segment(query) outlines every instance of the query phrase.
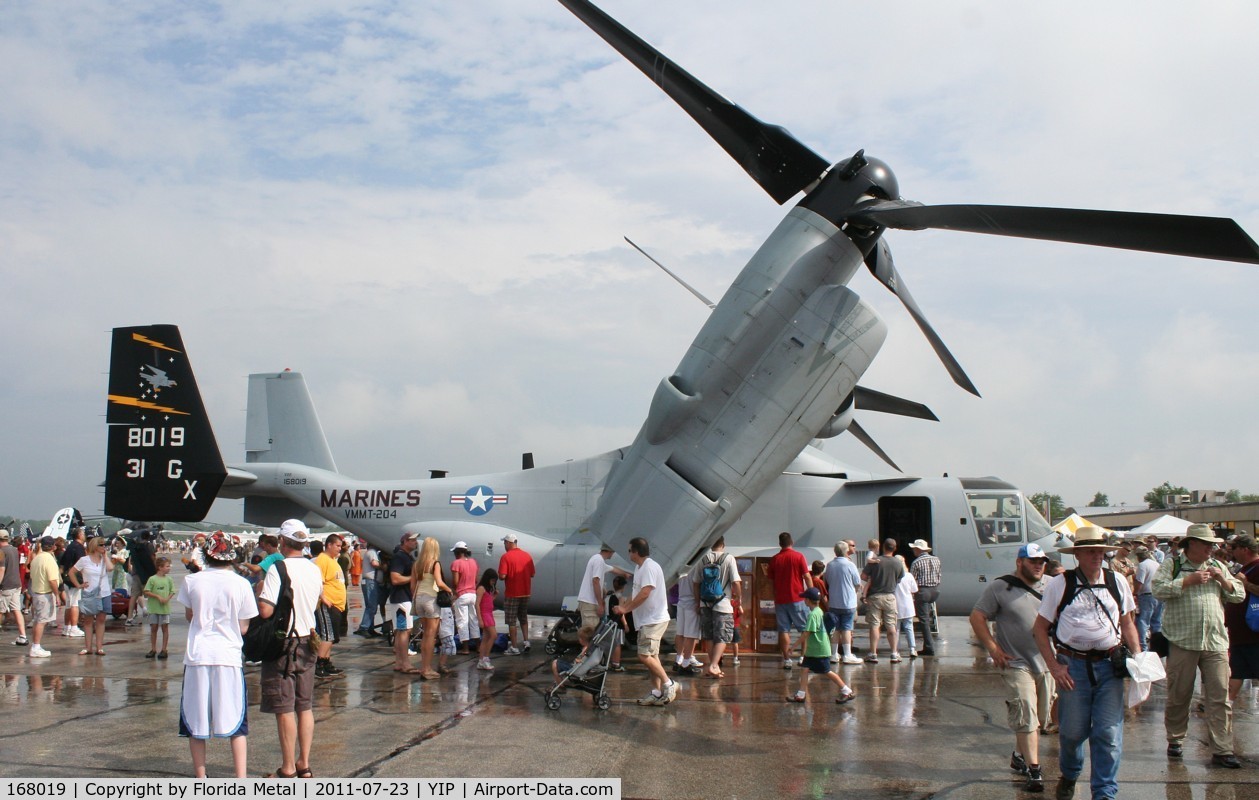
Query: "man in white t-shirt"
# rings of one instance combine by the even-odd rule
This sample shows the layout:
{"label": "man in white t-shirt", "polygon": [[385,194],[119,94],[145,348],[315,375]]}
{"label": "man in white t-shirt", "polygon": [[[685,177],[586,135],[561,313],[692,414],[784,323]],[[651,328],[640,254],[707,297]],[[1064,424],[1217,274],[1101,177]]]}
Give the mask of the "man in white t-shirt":
{"label": "man in white t-shirt", "polygon": [[638,660],[647,667],[652,677],[653,690],[638,701],[639,705],[663,706],[675,699],[678,685],[669,678],[660,661],[660,644],[669,622],[665,577],[660,566],[650,558],[650,545],[643,537],[635,537],[629,541],[629,557],[637,568],[634,574],[631,599],[615,607],[612,611],[617,614],[631,613],[638,633]]}
{"label": "man in white t-shirt", "polygon": [[1037,646],[1059,689],[1059,763],[1061,775],[1056,792],[1057,800],[1071,800],[1083,769],[1085,744],[1089,744],[1091,792],[1094,798],[1114,797],[1118,790],[1118,776],[1122,751],[1122,729],[1124,718],[1124,679],[1116,674],[1111,659],[1125,642],[1133,655],[1142,651],[1132,616],[1135,606],[1128,582],[1103,567],[1105,552],[1112,548],[1099,528],[1084,525],[1076,531],[1074,544],[1058,551],[1076,556],[1078,569],[1051,578],[1044,591],[1033,630]]}
{"label": "man in white t-shirt", "polygon": [[607,563],[607,559],[611,558],[614,552],[611,545],[603,542],[599,552],[591,556],[587,563],[579,588],[578,605],[582,627],[596,628],[603,613],[603,599],[609,586],[606,581],[608,572],[614,572],[630,579],[630,574]]}
{"label": "man in white t-shirt", "polygon": [[[282,561],[292,587],[293,599],[291,618],[292,639],[279,660],[262,662],[260,711],[276,715],[282,762],[274,777],[311,777],[309,758],[315,723],[312,700],[316,654],[309,637],[315,627],[315,614],[323,588],[322,574],[316,565],[302,556],[310,541],[309,530],[299,519],[284,521],[279,532]],[[273,614],[280,595],[281,579],[278,568],[267,570],[259,603],[259,616],[265,620]]]}
{"label": "man in white t-shirt", "polygon": [[239,554],[224,534],[217,530],[205,546],[207,568],[187,576],[182,583],[177,599],[185,608],[185,616],[189,624],[184,661],[184,675],[180,712],[180,736],[188,736],[195,777],[206,777],[206,741],[211,738],[230,737],[236,779],[246,778],[248,724],[246,711],[248,703],[242,665],[242,635],[257,612],[253,590],[245,579],[232,570]]}

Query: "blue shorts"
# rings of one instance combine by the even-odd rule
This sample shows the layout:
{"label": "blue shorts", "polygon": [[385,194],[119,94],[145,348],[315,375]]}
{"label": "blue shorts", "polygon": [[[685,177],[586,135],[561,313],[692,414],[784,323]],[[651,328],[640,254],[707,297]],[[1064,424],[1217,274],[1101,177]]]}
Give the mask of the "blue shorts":
{"label": "blue shorts", "polygon": [[777,627],[777,632],[784,633],[792,630],[803,632],[807,619],[807,609],[803,600],[788,604],[776,604],[775,608]]}
{"label": "blue shorts", "polygon": [[854,631],[856,613],[856,609],[851,608],[847,609],[836,608],[833,607],[828,610],[835,620],[835,630],[840,631]]}
{"label": "blue shorts", "polygon": [[807,656],[802,659],[802,666],[815,674],[823,675],[831,672],[832,668],[829,657],[809,657]]}

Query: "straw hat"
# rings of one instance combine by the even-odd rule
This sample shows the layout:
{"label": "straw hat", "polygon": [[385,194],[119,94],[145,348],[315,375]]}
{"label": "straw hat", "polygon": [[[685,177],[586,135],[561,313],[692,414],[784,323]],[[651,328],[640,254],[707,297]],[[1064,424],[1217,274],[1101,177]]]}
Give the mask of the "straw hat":
{"label": "straw hat", "polygon": [[1060,553],[1072,554],[1082,549],[1098,549],[1107,550],[1114,549],[1114,545],[1109,544],[1102,529],[1092,526],[1082,526],[1075,531],[1073,546],[1057,548]]}

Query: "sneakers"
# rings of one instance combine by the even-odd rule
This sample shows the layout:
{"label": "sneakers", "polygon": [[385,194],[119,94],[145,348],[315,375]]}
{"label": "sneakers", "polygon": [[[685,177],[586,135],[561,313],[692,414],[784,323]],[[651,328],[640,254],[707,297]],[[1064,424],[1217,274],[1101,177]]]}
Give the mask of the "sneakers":
{"label": "sneakers", "polygon": [[840,663],[840,657],[838,654],[834,654],[829,657],[830,663],[835,664]]}
{"label": "sneakers", "polygon": [[513,656],[517,656],[522,655],[524,651],[514,646],[510,646],[504,651],[506,655]]}
{"label": "sneakers", "polygon": [[1024,789],[1029,792],[1038,793],[1043,792],[1044,788],[1044,781],[1042,769],[1039,765],[1033,766],[1028,765],[1027,780]]}
{"label": "sneakers", "polygon": [[785,670],[791,670],[794,665],[794,661],[789,658],[784,660],[782,668]]}
{"label": "sneakers", "polygon": [[344,670],[337,667],[330,660],[321,660],[316,663],[315,674],[316,677],[336,677],[344,674]]}
{"label": "sneakers", "polygon": [[871,653],[864,658],[867,663],[878,663],[878,659],[875,654]]}
{"label": "sneakers", "polygon": [[664,699],[665,703],[669,703],[676,699],[678,688],[678,684],[675,680],[665,686],[664,691]]}
{"label": "sneakers", "polygon": [[899,663],[903,660],[899,652],[897,652],[892,654],[890,661],[892,663]]}
{"label": "sneakers", "polygon": [[637,701],[637,705],[648,706],[664,706],[667,702],[663,696],[658,695],[653,692],[649,692],[647,695]]}
{"label": "sneakers", "polygon": [[735,666],[739,666],[741,663],[741,661],[739,657],[735,656],[732,660],[732,664]]}
{"label": "sneakers", "polygon": [[146,653],[147,654],[143,657],[147,659],[152,659],[156,657],[156,651],[151,650]]}
{"label": "sneakers", "polygon": [[842,691],[835,701],[838,705],[843,705],[848,703],[855,699],[856,693],[849,688],[845,691]]}
{"label": "sneakers", "polygon": [[1183,749],[1180,742],[1169,742],[1167,749],[1167,756],[1170,758],[1183,758]]}
{"label": "sneakers", "polygon": [[65,631],[64,635],[71,638],[81,638],[86,636],[83,630],[77,626],[72,626]]}
{"label": "sneakers", "polygon": [[29,656],[33,658],[43,658],[51,656],[51,652],[45,649],[41,645],[35,644],[30,647]]}
{"label": "sneakers", "polygon": [[850,654],[843,656],[841,660],[843,664],[853,665],[862,663],[861,658]]}
{"label": "sneakers", "polygon": [[485,657],[478,660],[476,668],[479,670],[492,671],[494,668],[489,658]]}
{"label": "sneakers", "polygon": [[1073,800],[1075,793],[1076,779],[1059,778],[1055,794],[1056,800]]}
{"label": "sneakers", "polygon": [[13,645],[18,646],[28,646],[28,639],[24,636],[19,636],[14,642],[13,640]]}
{"label": "sneakers", "polygon": [[531,644],[527,639],[523,645],[521,649],[522,653],[525,654],[529,653],[531,648]]}
{"label": "sneakers", "polygon": [[368,630],[360,628],[354,631],[352,635],[363,637],[369,637],[370,634]]}
{"label": "sneakers", "polygon": [[806,702],[807,696],[804,692],[798,691],[795,694],[787,697],[788,702],[798,703],[802,703]]}
{"label": "sneakers", "polygon": [[1023,756],[1016,751],[1012,751],[1010,762],[1010,769],[1017,773],[1026,775],[1028,772],[1028,766]]}
{"label": "sneakers", "polygon": [[619,662],[614,662],[609,666],[609,671],[616,673],[622,673],[626,671],[626,668]]}

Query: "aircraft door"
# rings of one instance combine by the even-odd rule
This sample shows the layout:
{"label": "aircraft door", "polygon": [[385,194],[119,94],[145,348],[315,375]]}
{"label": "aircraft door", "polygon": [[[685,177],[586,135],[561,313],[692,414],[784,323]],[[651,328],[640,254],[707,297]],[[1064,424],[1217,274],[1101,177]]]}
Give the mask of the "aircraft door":
{"label": "aircraft door", "polygon": [[913,559],[908,543],[921,538],[934,547],[932,532],[932,511],[930,498],[917,496],[886,496],[879,499],[878,508],[879,536],[880,540],[891,538],[897,542],[897,552],[905,557],[907,562]]}

